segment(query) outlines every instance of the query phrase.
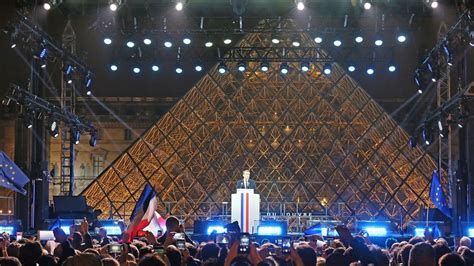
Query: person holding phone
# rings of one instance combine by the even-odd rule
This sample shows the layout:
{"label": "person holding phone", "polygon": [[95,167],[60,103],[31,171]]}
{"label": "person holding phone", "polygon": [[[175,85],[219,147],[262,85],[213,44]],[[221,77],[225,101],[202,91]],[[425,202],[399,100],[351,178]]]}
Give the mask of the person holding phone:
{"label": "person holding phone", "polygon": [[172,244],[175,243],[175,234],[177,233],[181,234],[182,238],[187,242],[193,244],[193,241],[188,237],[184,231],[184,227],[180,224],[178,219],[174,216],[171,216],[166,219],[166,231],[162,236],[157,239],[157,243],[162,245],[166,248],[167,246]]}

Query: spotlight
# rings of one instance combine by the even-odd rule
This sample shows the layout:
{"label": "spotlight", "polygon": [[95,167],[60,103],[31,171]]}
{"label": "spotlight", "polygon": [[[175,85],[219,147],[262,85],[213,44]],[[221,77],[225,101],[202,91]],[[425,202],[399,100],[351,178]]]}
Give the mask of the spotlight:
{"label": "spotlight", "polygon": [[295,47],[299,47],[301,44],[301,40],[300,36],[295,34],[293,37],[292,45]]}
{"label": "spotlight", "polygon": [[152,43],[151,39],[147,38],[143,38],[145,39],[143,41],[145,45],[150,45]]}
{"label": "spotlight", "polygon": [[58,137],[59,133],[58,128],[58,122],[55,118],[51,118],[49,124],[49,131],[50,135],[54,138]]}
{"label": "spotlight", "polygon": [[135,44],[133,41],[128,41],[126,44],[127,47],[132,48],[136,45]]}
{"label": "spotlight", "polygon": [[436,9],[439,5],[438,1],[434,0],[435,1],[432,1],[430,5],[432,7],[430,8]]}
{"label": "spotlight", "polygon": [[279,44],[280,42],[280,38],[279,34],[276,33],[272,33],[272,35],[271,40],[273,44]]}
{"label": "spotlight", "polygon": [[117,10],[120,5],[122,1],[120,0],[109,0],[109,8],[110,10],[116,12],[114,11],[118,11]]}
{"label": "spotlight", "polygon": [[72,79],[72,74],[74,69],[73,65],[69,64],[68,63],[64,69],[64,73],[68,84],[71,84],[73,80]]}
{"label": "spotlight", "polygon": [[223,43],[227,45],[231,44],[232,41],[229,36],[227,37],[223,40]]}
{"label": "spotlight", "polygon": [[40,44],[40,48],[38,54],[38,58],[42,59],[46,58],[48,54],[48,50],[44,42],[41,42]]}
{"label": "spotlight", "polygon": [[165,47],[168,48],[172,47],[172,45],[173,45],[171,41],[165,41],[164,44]]}
{"label": "spotlight", "polygon": [[383,45],[383,41],[381,36],[377,35],[375,39],[374,44],[377,46],[381,46]]}
{"label": "spotlight", "polygon": [[356,68],[353,64],[350,64],[347,69],[348,69],[349,72],[353,72],[357,69]]}
{"label": "spotlight", "polygon": [[76,129],[71,129],[71,139],[74,144],[77,145],[80,143],[80,131]]}
{"label": "spotlight", "polygon": [[403,34],[399,34],[397,38],[398,42],[402,43],[406,41],[406,36]]}
{"label": "spotlight", "polygon": [[426,125],[425,125],[422,130],[422,136],[423,140],[426,145],[430,145],[432,143],[433,139],[433,137],[430,126]]}
{"label": "spotlight", "polygon": [[218,72],[221,74],[223,74],[227,72],[227,65],[223,62],[221,62],[218,66]]}
{"label": "spotlight", "polygon": [[110,66],[110,70],[114,72],[118,70],[118,66],[115,64],[111,64]]}
{"label": "spotlight", "polygon": [[138,66],[134,66],[132,69],[132,71],[136,74],[137,74],[141,72],[141,70]]}
{"label": "spotlight", "polygon": [[209,40],[208,39],[205,43],[205,47],[209,48],[213,46],[213,42]]}
{"label": "spotlight", "polygon": [[241,62],[238,62],[237,66],[237,70],[241,72],[244,72],[246,69],[246,63],[243,61],[239,61]]}
{"label": "spotlight", "polygon": [[409,145],[409,147],[414,148],[417,146],[417,138],[415,136],[411,136],[409,139],[408,143]]}
{"label": "spotlight", "polygon": [[15,41],[14,40],[13,38],[10,42],[10,48],[12,48],[12,49],[16,47],[17,45]]}
{"label": "spotlight", "polygon": [[280,72],[283,74],[287,74],[289,72],[289,68],[288,64],[284,62],[284,64],[283,62],[280,66]]}
{"label": "spotlight", "polygon": [[89,145],[92,147],[95,147],[97,142],[97,139],[95,131],[94,133],[93,131],[90,135]]}
{"label": "spotlight", "polygon": [[363,41],[363,37],[361,35],[357,35],[354,40],[355,40],[356,43],[362,43]]}
{"label": "spotlight", "polygon": [[43,8],[48,11],[51,9],[51,4],[48,2],[46,2],[43,4]]}
{"label": "spotlight", "polygon": [[103,39],[104,44],[108,45],[112,44],[112,39],[107,37]]}
{"label": "spotlight", "polygon": [[44,69],[45,67],[46,69],[47,63],[46,59],[41,59],[40,62],[41,60],[40,65],[40,67]]}
{"label": "spotlight", "polygon": [[182,65],[179,63],[177,63],[175,68],[175,72],[178,74],[181,74],[183,71]]}
{"label": "spotlight", "polygon": [[437,69],[436,68],[432,74],[432,77],[431,78],[432,82],[436,82],[440,79],[440,75],[441,75],[439,70]]}
{"label": "spotlight", "polygon": [[183,38],[183,43],[187,45],[191,44],[191,40],[189,36],[187,36]]}
{"label": "spotlight", "polygon": [[23,117],[23,122],[25,127],[29,129],[31,129],[33,125],[34,113],[30,112],[27,112]]}
{"label": "spotlight", "polygon": [[200,64],[196,64],[194,68],[195,68],[195,71],[200,72],[201,72],[203,68],[202,67]]}
{"label": "spotlight", "polygon": [[91,90],[87,90],[86,93],[86,95],[91,96],[89,95],[93,95],[92,94]]}
{"label": "spotlight", "polygon": [[152,71],[157,72],[159,70],[159,66],[155,64],[153,65],[152,66]]}
{"label": "spotlight", "polygon": [[260,66],[260,70],[263,72],[265,72],[269,70],[269,63],[267,62],[262,62]]}
{"label": "spotlight", "polygon": [[369,66],[366,71],[367,74],[370,75],[374,74],[375,70],[373,66]]}
{"label": "spotlight", "polygon": [[396,71],[396,67],[395,64],[390,64],[388,68],[389,72],[395,72]]}
{"label": "spotlight", "polygon": [[181,11],[183,9],[183,5],[184,5],[182,1],[178,1],[175,6],[175,8],[177,11]]}
{"label": "spotlight", "polygon": [[113,3],[109,5],[110,10],[112,11],[116,11],[118,7],[115,3]]}
{"label": "spotlight", "polygon": [[364,5],[364,9],[367,10],[371,9],[372,5],[370,2],[371,1],[365,1]]}
{"label": "spotlight", "polygon": [[337,40],[334,40],[333,45],[337,47],[338,47],[342,45],[342,41],[339,39],[335,39]]}
{"label": "spotlight", "polygon": [[92,85],[92,76],[91,72],[88,72],[85,77],[85,86],[88,90]]}
{"label": "spotlight", "polygon": [[300,11],[304,10],[305,6],[304,2],[302,1],[304,0],[296,0],[297,3],[296,4],[297,9]]}
{"label": "spotlight", "polygon": [[305,72],[309,71],[310,67],[309,62],[302,62],[301,65],[301,71]]}
{"label": "spotlight", "polygon": [[323,67],[323,73],[327,75],[330,75],[332,71],[332,67],[330,63],[326,63]]}
{"label": "spotlight", "polygon": [[317,35],[314,39],[315,43],[319,44],[322,43],[323,40],[322,37],[318,36]]}

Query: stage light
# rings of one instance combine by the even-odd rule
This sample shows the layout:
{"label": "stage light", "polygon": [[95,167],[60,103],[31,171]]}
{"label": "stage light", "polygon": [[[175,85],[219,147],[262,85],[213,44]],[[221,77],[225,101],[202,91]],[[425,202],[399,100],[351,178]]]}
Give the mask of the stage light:
{"label": "stage light", "polygon": [[42,69],[46,68],[47,64],[47,60],[45,59],[41,59],[40,66]]}
{"label": "stage light", "polygon": [[301,71],[305,72],[309,71],[310,67],[310,66],[309,62],[302,62],[301,65]]}
{"label": "stage light", "polygon": [[47,2],[43,4],[43,8],[48,11],[51,9],[51,4]]}
{"label": "stage light", "polygon": [[223,74],[227,72],[227,65],[223,62],[221,62],[218,66],[218,72],[221,74]]}
{"label": "stage light", "polygon": [[473,238],[474,238],[474,228],[469,228],[468,231],[468,237]]}
{"label": "stage light", "polygon": [[132,71],[136,74],[137,74],[141,72],[141,70],[138,66],[134,66],[132,69]]}
{"label": "stage light", "polygon": [[358,43],[362,43],[363,41],[363,37],[359,35],[358,34],[355,38],[355,42]]}
{"label": "stage light", "polygon": [[297,3],[296,4],[297,9],[300,11],[304,10],[305,9],[305,5],[303,0],[296,0]]}
{"label": "stage light", "polygon": [[430,145],[432,143],[433,137],[431,129],[429,125],[427,125],[422,128],[422,136],[423,140],[426,145]]}
{"label": "stage light", "polygon": [[227,35],[223,41],[223,43],[227,45],[231,44],[232,40],[229,35],[228,37]]}
{"label": "stage light", "polygon": [[342,45],[342,41],[339,39],[335,39],[337,40],[334,40],[333,45],[337,47],[338,47]]}
{"label": "stage light", "polygon": [[375,70],[373,66],[369,66],[366,71],[367,74],[370,75],[374,74],[375,72]]}
{"label": "stage light", "polygon": [[372,5],[370,2],[371,1],[365,1],[364,5],[364,9],[367,10],[371,9]]}
{"label": "stage light", "polygon": [[12,49],[16,47],[17,45],[14,39],[12,37],[12,40],[10,42],[10,48]]}
{"label": "stage light", "polygon": [[464,128],[465,124],[464,118],[460,117],[458,120],[457,124],[458,128],[462,128],[460,129]]}
{"label": "stage light", "polygon": [[205,47],[209,48],[213,46],[213,42],[209,40],[205,42]]}
{"label": "stage light", "polygon": [[353,72],[357,69],[356,68],[353,64],[350,64],[347,69],[348,69],[349,72]]}
{"label": "stage light", "polygon": [[66,235],[69,235],[70,233],[70,226],[72,225],[62,225],[64,226],[60,226],[60,227]]}
{"label": "stage light", "polygon": [[182,10],[184,5],[182,1],[177,1],[176,6],[175,4],[175,8],[177,11],[181,11]]}
{"label": "stage light", "polygon": [[84,83],[86,88],[89,89],[92,85],[92,75],[89,71],[85,76],[85,83]]}
{"label": "stage light", "polygon": [[118,8],[121,3],[121,0],[109,0],[109,9],[114,12],[117,11]]}
{"label": "stage light", "polygon": [[267,62],[262,62],[260,66],[260,70],[263,72],[265,72],[269,70],[269,63]]}
{"label": "stage light", "polygon": [[56,119],[52,118],[51,118],[49,122],[49,131],[50,135],[54,138],[58,137],[59,133],[58,128],[58,121]]}
{"label": "stage light", "polygon": [[150,45],[152,43],[151,39],[147,38],[143,38],[145,39],[143,41],[145,45]]}
{"label": "stage light", "polygon": [[133,48],[135,45],[136,44],[132,41],[127,41],[126,46],[130,48]]}
{"label": "stage light", "polygon": [[155,64],[153,65],[152,66],[152,71],[156,72],[159,71],[159,66]]}
{"label": "stage light", "polygon": [[77,145],[80,143],[80,131],[76,129],[71,129],[71,138],[74,144]]}
{"label": "stage light", "polygon": [[104,44],[108,45],[112,44],[112,39],[107,37],[103,39]]}
{"label": "stage light", "polygon": [[95,147],[97,142],[97,137],[95,132],[92,132],[90,135],[89,145],[92,147]]}
{"label": "stage light", "polygon": [[243,61],[239,61],[241,62],[238,62],[237,66],[237,70],[241,72],[244,72],[246,69],[246,63]]}
{"label": "stage light", "polygon": [[38,54],[37,53],[38,57],[38,58],[42,59],[46,58],[48,54],[48,50],[45,43],[43,42],[40,43],[40,48]]}
{"label": "stage light", "polygon": [[172,47],[172,45],[173,45],[171,41],[165,41],[164,44],[165,47],[168,48]]}
{"label": "stage light", "polygon": [[399,34],[397,38],[398,42],[402,43],[406,41],[406,36],[402,34]]}
{"label": "stage light", "polygon": [[299,35],[295,34],[293,37],[292,46],[297,47],[299,47],[301,44],[301,39]]}
{"label": "stage light", "polygon": [[389,72],[395,72],[396,70],[396,65],[394,64],[390,64],[388,68]]}
{"label": "stage light", "polygon": [[414,229],[415,233],[415,236],[422,237],[426,236],[425,235],[425,233],[426,229],[428,229],[431,233],[432,231],[432,229],[430,228],[423,228],[418,227]]}
{"label": "stage light", "polygon": [[409,147],[414,148],[417,146],[417,138],[415,136],[411,136],[409,139],[408,143]]}
{"label": "stage light", "polygon": [[436,9],[439,5],[438,1],[434,0],[435,1],[432,1],[430,5],[432,7],[430,8]]}
{"label": "stage light", "polygon": [[114,72],[118,70],[118,66],[115,64],[111,64],[110,66],[110,70]]}
{"label": "stage light", "polygon": [[191,40],[189,36],[187,36],[183,38],[183,43],[187,45],[191,44]]}
{"label": "stage light", "polygon": [[264,236],[281,236],[283,231],[281,227],[280,226],[262,225],[263,226],[258,226],[257,231],[257,235]]}
{"label": "stage light", "polygon": [[284,64],[283,62],[280,66],[280,72],[283,74],[288,74],[289,70],[289,68],[288,64],[284,62]]}
{"label": "stage light", "polygon": [[209,236],[213,231],[214,231],[219,234],[224,233],[228,232],[227,231],[225,227],[221,225],[212,225],[208,226],[208,227],[206,231]]}
{"label": "stage light", "polygon": [[280,42],[280,35],[277,33],[272,33],[271,40],[273,44],[279,44]]}
{"label": "stage light", "polygon": [[326,63],[323,67],[323,73],[327,75],[330,75],[332,71],[332,67],[330,63]]}
{"label": "stage light", "polygon": [[175,72],[178,74],[181,74],[183,71],[182,65],[179,63],[177,63],[175,68]]}
{"label": "stage light", "polygon": [[318,36],[317,35],[314,39],[315,43],[319,44],[322,43],[323,39],[322,37]]}
{"label": "stage light", "polygon": [[374,43],[376,46],[382,46],[383,44],[383,40],[381,36],[377,35],[376,36]]}
{"label": "stage light", "polygon": [[115,3],[113,3],[109,5],[110,10],[112,11],[116,11],[118,7]]}
{"label": "stage light", "polygon": [[377,236],[378,237],[382,237],[387,236],[387,229],[384,227],[375,227],[370,226],[372,227],[365,227],[364,230],[368,233],[369,237]]}
{"label": "stage light", "polygon": [[24,126],[29,129],[31,129],[33,125],[33,115],[35,114],[31,114],[29,113],[25,115],[24,114],[23,120]]}
{"label": "stage light", "polygon": [[195,68],[195,71],[200,72],[201,72],[203,68],[202,67],[200,64],[196,64],[194,68]]}

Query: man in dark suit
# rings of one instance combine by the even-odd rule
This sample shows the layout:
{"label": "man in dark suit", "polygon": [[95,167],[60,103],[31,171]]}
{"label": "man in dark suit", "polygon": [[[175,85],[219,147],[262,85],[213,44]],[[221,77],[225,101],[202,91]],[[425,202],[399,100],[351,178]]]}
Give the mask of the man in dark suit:
{"label": "man in dark suit", "polygon": [[238,181],[237,184],[237,189],[254,189],[255,194],[256,192],[256,184],[254,180],[250,179],[250,171],[248,170],[244,170],[243,173],[243,179]]}

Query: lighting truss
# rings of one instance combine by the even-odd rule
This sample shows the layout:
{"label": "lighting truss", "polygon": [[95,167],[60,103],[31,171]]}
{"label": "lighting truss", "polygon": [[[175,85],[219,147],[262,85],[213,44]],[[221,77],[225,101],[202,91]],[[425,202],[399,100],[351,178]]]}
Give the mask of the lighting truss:
{"label": "lighting truss", "polygon": [[44,117],[53,118],[57,121],[61,121],[69,128],[74,129],[82,133],[86,132],[92,135],[97,133],[97,131],[91,124],[86,122],[82,120],[76,115],[49,102],[31,93],[17,85],[13,84],[10,84],[8,93],[5,97],[2,103],[5,105],[9,105],[12,101],[13,102],[26,108],[26,109],[33,110],[37,113],[37,117],[41,117],[40,113]]}

